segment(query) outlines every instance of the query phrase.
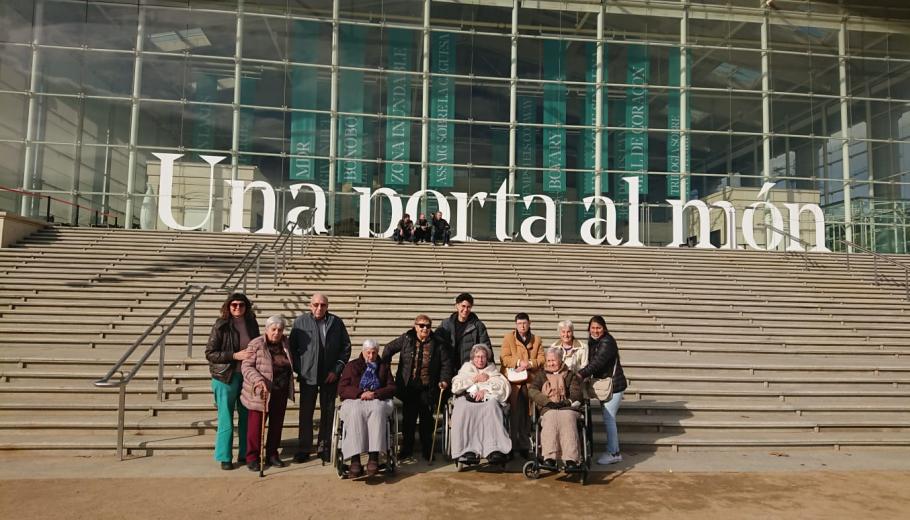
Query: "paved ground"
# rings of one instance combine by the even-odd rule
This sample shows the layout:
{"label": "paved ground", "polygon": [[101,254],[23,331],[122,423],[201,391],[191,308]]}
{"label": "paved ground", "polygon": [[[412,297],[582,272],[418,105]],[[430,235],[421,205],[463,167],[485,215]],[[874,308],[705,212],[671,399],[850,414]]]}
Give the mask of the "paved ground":
{"label": "paved ground", "polygon": [[312,463],[269,470],[263,480],[245,469],[222,472],[207,454],[159,455],[120,462],[111,456],[36,455],[24,453],[0,453],[0,518],[170,519],[232,518],[255,514],[261,517],[328,518],[372,513],[369,518],[467,518],[482,511],[494,518],[581,518],[607,516],[618,518],[843,518],[884,519],[905,518],[910,504],[910,459],[906,451],[870,450],[859,452],[812,451],[731,453],[666,453],[633,455],[614,471],[596,471],[586,487],[564,477],[551,475],[532,482],[516,472],[455,471],[451,465],[406,464],[396,477],[339,481],[331,469]]}

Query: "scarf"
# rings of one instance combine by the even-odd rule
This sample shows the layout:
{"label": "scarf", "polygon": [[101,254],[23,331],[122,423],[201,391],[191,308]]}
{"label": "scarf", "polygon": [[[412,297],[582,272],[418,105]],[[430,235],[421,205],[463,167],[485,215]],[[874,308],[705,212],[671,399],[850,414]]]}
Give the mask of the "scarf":
{"label": "scarf", "polygon": [[360,380],[359,387],[361,391],[374,391],[380,387],[380,383],[377,372],[378,370],[378,363],[374,363],[366,362],[366,369]]}
{"label": "scarf", "polygon": [[558,402],[566,399],[566,395],[565,376],[567,372],[565,365],[561,365],[559,370],[553,373],[545,371],[546,379],[542,387],[542,392],[548,397],[551,402]]}

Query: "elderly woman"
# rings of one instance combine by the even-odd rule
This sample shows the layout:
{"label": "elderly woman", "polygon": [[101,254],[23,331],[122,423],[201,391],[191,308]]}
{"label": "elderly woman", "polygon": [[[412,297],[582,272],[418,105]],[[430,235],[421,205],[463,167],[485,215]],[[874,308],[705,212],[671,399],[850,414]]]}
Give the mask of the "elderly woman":
{"label": "elderly woman", "polygon": [[560,339],[553,343],[550,347],[558,347],[563,349],[563,354],[562,358],[563,362],[570,371],[577,372],[582,368],[588,364],[588,347],[575,338],[573,321],[568,320],[559,321],[557,328]]}
{"label": "elderly woman", "polygon": [[265,329],[265,335],[251,341],[248,347],[249,356],[242,363],[243,385],[240,399],[249,411],[246,458],[248,468],[252,471],[259,470],[261,445],[260,430],[265,413],[268,419],[268,431],[265,449],[267,465],[282,467],[287,465],[279,458],[278,449],[280,445],[286,409],[288,400],[294,400],[294,385],[293,370],[288,340],[284,335],[285,321],[284,316],[276,315],[267,319]]}
{"label": "elderly woman", "polygon": [[577,373],[584,378],[592,377],[598,379],[613,377],[612,398],[607,402],[601,402],[607,441],[607,451],[598,458],[597,463],[602,466],[616,463],[622,460],[619,444],[616,417],[627,383],[619,357],[618,346],[614,338],[608,331],[604,318],[599,315],[594,315],[588,322],[590,360],[589,364]]}
{"label": "elderly woman", "polygon": [[529,395],[538,408],[541,422],[541,453],[545,465],[555,469],[559,459],[563,461],[567,470],[576,469],[581,459],[580,442],[577,427],[581,403],[584,398],[584,390],[581,377],[567,368],[563,360],[564,349],[557,347],[550,347],[545,354],[544,371],[537,374],[529,385]]}
{"label": "elderly woman", "polygon": [[232,458],[234,412],[237,411],[239,444],[238,453],[238,461],[245,461],[247,442],[247,410],[240,401],[242,377],[239,364],[250,355],[245,350],[250,340],[259,336],[259,328],[249,299],[243,293],[234,293],[227,298],[221,307],[220,316],[213,326],[205,350],[212,379],[211,385],[217,410],[217,428],[214,459],[219,461],[223,470],[234,470]]}
{"label": "elderly woman", "polygon": [[338,387],[338,394],[342,401],[340,415],[344,428],[341,447],[343,458],[350,459],[349,477],[355,478],[362,475],[361,454],[367,451],[368,459],[366,470],[367,477],[375,475],[379,472],[379,452],[389,451],[388,434],[388,419],[394,411],[392,401],[396,388],[389,366],[380,359],[377,342],[369,338],[363,343],[361,356],[345,365]]}
{"label": "elderly woman", "polygon": [[485,458],[492,463],[503,463],[512,446],[509,434],[503,424],[503,414],[502,405],[507,402],[510,390],[510,383],[497,369],[493,361],[490,347],[484,344],[477,344],[470,350],[470,359],[464,363],[452,380],[452,393],[456,396],[451,418],[451,456],[463,463],[473,462],[478,456]]}

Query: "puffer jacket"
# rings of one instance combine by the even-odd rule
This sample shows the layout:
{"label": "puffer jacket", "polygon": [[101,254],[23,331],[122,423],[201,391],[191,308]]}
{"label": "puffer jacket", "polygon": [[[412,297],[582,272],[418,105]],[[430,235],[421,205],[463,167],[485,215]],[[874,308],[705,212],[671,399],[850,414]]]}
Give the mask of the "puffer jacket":
{"label": "puffer jacket", "polygon": [[[240,340],[238,331],[234,328],[231,319],[218,319],[213,326],[205,350],[205,356],[209,363],[210,374],[213,378],[225,383],[229,384],[240,363],[233,359],[233,354],[246,348],[239,345]],[[246,318],[247,331],[251,340],[261,335],[255,319]]]}
{"label": "puffer jacket", "polygon": [[[600,338],[596,340],[589,338],[588,344],[589,356],[587,365],[578,372],[583,378],[592,377],[600,379],[613,375],[613,387],[613,392],[621,392],[627,389],[627,383],[620,360],[617,343],[613,337],[607,332]],[[614,364],[616,372],[613,374]]]}
{"label": "puffer jacket", "polygon": [[[244,406],[251,410],[263,412],[262,396],[254,393],[253,387],[260,381],[264,382],[271,392],[273,377],[273,363],[272,356],[268,348],[265,336],[260,336],[250,342],[247,349],[253,355],[242,361],[241,368],[243,375],[243,380],[240,399]],[[294,377],[291,373],[289,385],[288,399],[294,402]],[[291,360],[287,337],[282,337],[281,342],[286,356]]]}

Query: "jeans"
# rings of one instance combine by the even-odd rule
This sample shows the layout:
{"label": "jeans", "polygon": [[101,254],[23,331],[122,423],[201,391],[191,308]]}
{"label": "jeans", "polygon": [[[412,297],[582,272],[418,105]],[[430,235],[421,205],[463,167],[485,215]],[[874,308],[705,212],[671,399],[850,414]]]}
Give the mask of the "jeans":
{"label": "jeans", "polygon": [[238,451],[238,460],[244,460],[247,446],[247,426],[248,412],[239,399],[242,382],[242,377],[240,373],[235,371],[229,385],[213,378],[211,384],[217,410],[217,427],[214,459],[220,462],[232,462],[233,430],[233,419],[235,408],[238,415],[238,424],[237,428],[239,440]]}
{"label": "jeans", "polygon": [[610,454],[614,454],[620,451],[616,418],[624,392],[614,392],[610,401],[606,403],[602,403],[602,410],[607,439],[607,450]]}

